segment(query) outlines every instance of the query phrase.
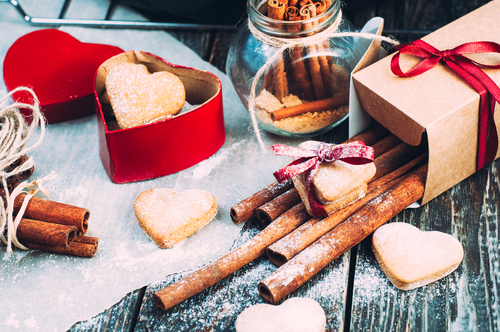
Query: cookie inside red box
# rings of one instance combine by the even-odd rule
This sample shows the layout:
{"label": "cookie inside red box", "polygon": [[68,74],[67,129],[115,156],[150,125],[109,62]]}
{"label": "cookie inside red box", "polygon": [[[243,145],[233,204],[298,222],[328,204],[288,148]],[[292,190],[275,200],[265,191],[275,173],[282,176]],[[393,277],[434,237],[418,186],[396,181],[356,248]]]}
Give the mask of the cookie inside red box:
{"label": "cookie inside red box", "polygon": [[213,155],[222,145],[225,140],[221,82],[215,75],[206,71],[172,64],[159,57],[149,53],[137,51],[129,51],[117,55],[103,62],[96,72],[94,90],[98,118],[100,158],[112,182],[121,183],[145,180],[167,175],[186,169]]}

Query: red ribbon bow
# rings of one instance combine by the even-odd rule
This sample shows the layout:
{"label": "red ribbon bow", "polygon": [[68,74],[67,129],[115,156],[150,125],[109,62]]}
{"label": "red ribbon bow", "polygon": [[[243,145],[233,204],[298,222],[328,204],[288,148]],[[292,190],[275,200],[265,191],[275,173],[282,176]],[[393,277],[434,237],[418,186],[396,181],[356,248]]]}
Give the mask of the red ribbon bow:
{"label": "red ribbon bow", "polygon": [[[463,44],[449,50],[440,51],[429,44],[421,40],[417,40],[409,44],[402,44],[398,46],[399,52],[391,59],[391,70],[395,75],[406,77],[415,76],[423,73],[432,68],[441,60],[459,75],[479,93],[480,97],[478,136],[478,153],[476,165],[476,171],[493,162],[498,148],[498,137],[496,127],[494,121],[494,112],[495,100],[500,103],[500,90],[496,84],[478,67],[480,66],[488,68],[499,69],[500,65],[486,65],[470,59],[463,54],[492,53],[490,52],[500,53],[500,45],[493,42],[472,42]],[[399,58],[401,53],[412,55],[425,59],[406,72],[402,71],[399,64]]]}
{"label": "red ribbon bow", "polygon": [[340,160],[352,164],[364,164],[373,161],[374,157],[374,152],[372,147],[366,146],[364,142],[360,141],[338,145],[322,143],[314,150],[310,149],[295,148],[279,144],[271,146],[276,155],[284,155],[299,158],[288,165],[273,173],[276,179],[281,183],[293,176],[304,173],[305,186],[310,206],[314,216],[319,217],[325,217],[328,215],[324,208],[315,198],[312,194],[310,189],[312,181],[321,163],[326,162],[332,162],[336,160]]}

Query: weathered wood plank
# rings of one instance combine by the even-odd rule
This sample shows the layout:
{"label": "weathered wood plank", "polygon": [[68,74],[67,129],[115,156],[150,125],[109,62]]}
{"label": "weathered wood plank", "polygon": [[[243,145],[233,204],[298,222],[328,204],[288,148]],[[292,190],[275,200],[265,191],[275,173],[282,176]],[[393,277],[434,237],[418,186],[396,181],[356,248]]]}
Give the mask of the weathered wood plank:
{"label": "weathered wood plank", "polygon": [[223,72],[225,72],[227,57],[232,39],[236,33],[234,32],[226,32],[220,31],[222,32],[216,32],[212,47],[208,61],[209,62]]}
{"label": "weathered wood plank", "polygon": [[[384,18],[385,35],[388,31],[400,30],[415,31],[415,33],[391,33],[394,37],[402,42],[410,42],[424,36],[427,32],[435,30],[457,19],[475,9],[489,2],[489,0],[476,0],[472,1],[454,0],[450,1],[438,0],[405,1],[395,0],[382,0],[374,2],[366,3],[362,6],[357,6],[351,5],[347,2],[345,8],[345,14],[353,23],[355,27],[362,27],[368,20],[374,16],[379,16]],[[426,32],[419,35],[418,30]]]}
{"label": "weathered wood plank", "polygon": [[110,308],[95,316],[88,320],[76,323],[68,330],[72,332],[95,332],[114,331],[118,332],[125,331],[132,331],[136,323],[137,315],[145,290],[145,286],[144,288],[133,291],[124,296],[121,300]]}
{"label": "weathered wood plank", "polygon": [[190,48],[200,56],[203,60],[208,61],[213,47],[214,33],[213,31],[203,31],[181,30],[172,30],[167,32]]}
{"label": "weathered wood plank", "polygon": [[498,171],[500,164],[498,161],[492,165],[472,176],[419,209],[404,211],[389,222],[406,222],[426,231],[435,230],[450,234],[458,238],[464,248],[464,259],[458,269],[449,276],[429,285],[411,291],[401,291],[394,287],[382,271],[372,253],[369,239],[365,240],[359,247],[355,273],[351,325],[351,331],[368,330],[392,331],[421,330],[437,331],[450,330],[456,331],[477,330],[500,331],[500,326],[498,308],[500,268],[498,264],[499,257],[498,211],[500,196]]}

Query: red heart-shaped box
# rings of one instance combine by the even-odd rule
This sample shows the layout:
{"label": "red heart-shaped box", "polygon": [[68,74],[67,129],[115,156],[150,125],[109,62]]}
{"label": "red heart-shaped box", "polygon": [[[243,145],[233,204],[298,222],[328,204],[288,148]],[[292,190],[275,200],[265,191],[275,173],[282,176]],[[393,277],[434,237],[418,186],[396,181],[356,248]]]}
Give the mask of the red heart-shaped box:
{"label": "red heart-shaped box", "polygon": [[[214,74],[197,69],[172,64],[150,53],[135,51],[129,51],[115,56],[104,62],[96,72],[94,90],[98,121],[99,143],[100,158],[107,173],[113,183],[125,183],[150,179],[167,175],[186,169],[213,155],[223,144],[225,140],[225,134],[221,82]],[[184,85],[186,93],[186,101],[195,107],[174,117],[131,128],[119,129],[106,93],[105,82],[107,74],[113,66],[124,62],[142,64],[147,67],[150,73],[161,71],[168,71],[178,76]]]}
{"label": "red heart-shaped box", "polygon": [[[93,79],[98,66],[114,55],[124,52],[120,48],[108,45],[83,43],[66,33],[56,29],[44,29],[29,33],[19,38],[8,50],[3,65],[4,81],[9,92],[20,86],[30,87],[36,94],[47,122],[52,123],[70,120],[95,113],[95,108],[93,96]],[[31,98],[24,92],[14,94],[14,99],[20,102],[30,102]],[[29,115],[30,111],[22,108],[23,115]]]}

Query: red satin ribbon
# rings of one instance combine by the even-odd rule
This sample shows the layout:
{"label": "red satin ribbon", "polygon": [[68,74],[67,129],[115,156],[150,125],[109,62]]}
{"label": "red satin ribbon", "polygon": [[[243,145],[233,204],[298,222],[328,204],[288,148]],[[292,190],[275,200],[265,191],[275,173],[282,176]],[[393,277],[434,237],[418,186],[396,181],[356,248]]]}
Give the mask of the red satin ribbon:
{"label": "red satin ribbon", "polygon": [[[440,51],[429,44],[421,40],[417,40],[409,44],[402,44],[398,46],[399,52],[391,59],[391,70],[395,75],[406,77],[415,76],[423,73],[432,68],[441,60],[459,75],[479,93],[480,99],[478,133],[478,141],[476,170],[480,170],[485,166],[493,162],[498,148],[498,137],[496,127],[494,121],[494,111],[495,101],[500,102],[500,90],[496,84],[478,66],[496,69],[500,69],[500,65],[486,65],[470,59],[463,54],[492,53],[490,52],[500,53],[500,45],[493,42],[472,42],[463,44],[449,50]],[[401,53],[412,55],[425,59],[406,72],[401,71],[399,59]]]}
{"label": "red satin ribbon", "polygon": [[305,186],[310,206],[315,217],[325,217],[328,215],[324,208],[316,199],[312,194],[310,189],[312,181],[321,163],[326,162],[332,162],[336,160],[340,160],[352,164],[364,164],[373,161],[374,157],[374,152],[372,147],[366,146],[364,142],[359,141],[337,145],[324,143],[320,143],[316,150],[309,149],[295,148],[279,144],[271,146],[276,155],[284,155],[299,158],[288,165],[273,173],[276,179],[281,183],[293,176],[304,173]]}

